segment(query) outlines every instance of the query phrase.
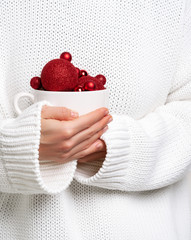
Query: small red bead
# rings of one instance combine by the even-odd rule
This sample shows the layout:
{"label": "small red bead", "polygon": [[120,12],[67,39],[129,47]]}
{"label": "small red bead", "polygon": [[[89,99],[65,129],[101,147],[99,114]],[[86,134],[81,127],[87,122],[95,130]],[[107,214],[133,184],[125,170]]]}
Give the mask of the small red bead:
{"label": "small red bead", "polygon": [[68,52],[63,52],[60,56],[60,58],[68,61],[71,62],[72,58],[72,55]]}
{"label": "small red bead", "polygon": [[79,85],[75,87],[74,90],[74,91],[78,91],[79,92],[84,91],[84,90],[83,86]]}
{"label": "small red bead", "polygon": [[76,72],[77,70],[78,77],[80,77],[81,73],[79,68],[76,67]]}
{"label": "small red bead", "polygon": [[96,89],[96,85],[94,81],[87,81],[84,85],[84,89],[87,91],[92,91]]}
{"label": "small red bead", "polygon": [[41,78],[39,77],[33,77],[30,82],[30,86],[34,89],[36,89],[36,90],[41,88],[42,87],[41,82]]}
{"label": "small red bead", "polygon": [[98,75],[95,77],[101,81],[104,86],[106,82],[106,79],[104,75],[98,74],[100,75]]}
{"label": "small red bead", "polygon": [[89,75],[88,74],[87,71],[83,70],[80,70],[80,77],[85,76]]}

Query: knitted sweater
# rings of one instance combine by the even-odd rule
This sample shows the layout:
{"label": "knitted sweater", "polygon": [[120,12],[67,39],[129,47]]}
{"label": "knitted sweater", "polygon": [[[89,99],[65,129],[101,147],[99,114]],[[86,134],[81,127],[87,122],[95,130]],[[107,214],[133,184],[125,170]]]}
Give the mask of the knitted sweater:
{"label": "knitted sweater", "polygon": [[[143,1],[121,0],[27,0],[1,0],[0,5],[0,174],[0,239],[13,240],[53,240],[183,240],[191,240],[191,216],[188,178],[191,159],[191,0],[147,0]],[[105,141],[107,150],[106,158],[86,163],[78,163],[77,159],[68,163],[43,162],[38,161],[41,124],[41,108],[49,101],[41,101],[33,104],[29,99],[23,99],[19,102],[23,111],[18,117],[13,106],[13,99],[15,94],[22,91],[31,92],[30,79],[34,76],[40,76],[42,68],[51,59],[58,58],[63,51],[69,51],[73,57],[72,63],[81,69],[86,69],[90,75],[104,74],[107,80],[106,87],[109,91],[109,109],[113,119],[108,129],[100,138]]]}

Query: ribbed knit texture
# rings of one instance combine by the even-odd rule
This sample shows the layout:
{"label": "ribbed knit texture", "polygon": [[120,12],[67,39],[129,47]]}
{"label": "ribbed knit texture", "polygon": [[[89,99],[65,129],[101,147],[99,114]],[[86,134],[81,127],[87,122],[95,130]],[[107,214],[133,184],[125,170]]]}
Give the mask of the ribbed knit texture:
{"label": "ribbed knit texture", "polygon": [[[0,239],[17,240],[35,240],[39,239],[74,240],[191,240],[191,207],[189,173],[191,161],[191,0],[163,0],[149,1],[111,0],[83,0],[79,1],[67,0],[8,0],[0,2],[0,170]],[[34,76],[40,76],[42,68],[49,60],[59,57],[63,51],[70,51],[73,57],[72,63],[81,69],[86,69],[90,75],[104,74],[107,80],[106,87],[109,91],[109,109],[113,119],[108,129],[100,138],[106,142],[107,153],[105,159],[98,159],[92,162],[77,164],[77,160],[63,164],[56,164],[51,161],[39,162],[39,151],[41,109],[43,105],[51,105],[47,100],[33,104],[29,99],[23,99],[19,102],[23,112],[18,117],[13,106],[13,96],[20,91],[31,92],[30,79]]]}
{"label": "ribbed knit texture", "polygon": [[[2,120],[0,141],[1,145],[0,151],[1,153],[1,164],[5,165],[2,171],[2,176],[0,184],[1,191],[13,193],[33,194],[44,193],[55,194],[67,188],[73,177],[76,166],[76,160],[65,164],[53,164],[49,161],[43,161],[39,162],[39,150],[38,152],[40,137],[41,109],[44,104],[53,106],[47,101],[43,101],[36,103],[29,107],[18,117],[14,119]],[[9,183],[5,181],[7,176]]]}

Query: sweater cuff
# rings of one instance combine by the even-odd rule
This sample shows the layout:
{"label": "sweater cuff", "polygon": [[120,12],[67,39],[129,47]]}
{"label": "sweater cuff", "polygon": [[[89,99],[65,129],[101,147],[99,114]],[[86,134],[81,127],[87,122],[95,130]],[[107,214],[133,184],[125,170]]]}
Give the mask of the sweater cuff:
{"label": "sweater cuff", "polygon": [[[105,159],[98,159],[100,160],[84,163],[78,163],[76,171],[74,177],[76,180],[82,184],[97,186],[104,188],[111,189],[122,189],[123,187],[121,183],[123,182],[126,175],[126,171],[128,166],[128,157],[130,150],[130,143],[129,128],[127,125],[127,116],[123,115],[118,116],[112,113],[113,121],[108,124],[108,130],[99,138],[105,141],[106,147],[106,155]],[[128,119],[131,121],[131,118]]]}
{"label": "sweater cuff", "polygon": [[67,188],[71,182],[77,165],[77,160],[62,164],[55,163],[50,161],[39,161],[39,150],[41,131],[41,110],[43,105],[53,106],[47,101],[41,101],[36,103],[35,103],[23,111],[17,118],[5,120],[1,126],[1,137],[0,141],[1,145],[1,157],[4,164],[5,170],[7,173],[8,180],[13,189],[13,193],[32,194],[56,194]]}

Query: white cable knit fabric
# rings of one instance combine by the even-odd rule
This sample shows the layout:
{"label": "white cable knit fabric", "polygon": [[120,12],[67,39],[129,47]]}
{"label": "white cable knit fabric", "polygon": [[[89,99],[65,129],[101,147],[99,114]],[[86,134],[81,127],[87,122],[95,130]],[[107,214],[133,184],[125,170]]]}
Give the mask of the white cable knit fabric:
{"label": "white cable knit fabric", "polygon": [[[188,179],[191,162],[191,0],[142,0],[138,1],[126,0],[8,0],[1,0],[0,5],[0,174],[0,239],[7,240],[109,240],[191,240],[191,203],[189,193],[190,183]],[[90,75],[104,74],[107,80],[106,86],[109,90],[110,114],[114,117],[108,129],[101,137],[106,143],[107,151],[106,158],[87,163],[77,163],[77,160],[64,164],[56,164],[52,162],[38,163],[39,152],[41,107],[50,102],[42,101],[34,104],[25,98],[19,102],[23,111],[18,117],[13,106],[13,99],[15,94],[22,91],[31,92],[30,79],[35,76],[39,76],[44,65],[52,59],[58,58],[63,51],[69,51],[73,57],[72,63],[81,69],[86,69]]]}

